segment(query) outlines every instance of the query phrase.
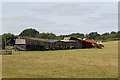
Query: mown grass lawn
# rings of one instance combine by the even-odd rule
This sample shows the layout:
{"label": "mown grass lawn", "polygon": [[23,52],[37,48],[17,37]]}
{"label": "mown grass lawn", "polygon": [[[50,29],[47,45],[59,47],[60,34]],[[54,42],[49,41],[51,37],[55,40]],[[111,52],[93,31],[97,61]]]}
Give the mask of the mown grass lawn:
{"label": "mown grass lawn", "polygon": [[3,55],[2,58],[2,74],[3,78],[117,78],[118,76],[118,42],[117,41],[113,41],[113,42],[104,42],[105,48],[101,49],[81,49],[65,50],[47,51],[17,51],[13,52],[13,55]]}

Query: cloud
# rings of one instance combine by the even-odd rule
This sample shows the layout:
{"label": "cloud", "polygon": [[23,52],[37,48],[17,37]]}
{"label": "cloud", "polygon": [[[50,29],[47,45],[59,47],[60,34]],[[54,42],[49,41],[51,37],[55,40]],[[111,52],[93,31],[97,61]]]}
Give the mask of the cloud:
{"label": "cloud", "polygon": [[83,16],[81,15],[89,14],[91,12],[95,12],[96,7],[95,6],[89,7],[89,4],[87,3],[82,3],[84,4],[80,3],[82,4],[78,3],[55,3],[55,5],[52,5],[48,7],[36,8],[30,10],[32,11],[39,14],[54,15],[78,15]]}
{"label": "cloud", "polygon": [[25,22],[29,23],[39,21],[40,19],[28,16],[17,16],[19,17],[15,17],[11,20],[15,21],[13,20],[20,22]]}
{"label": "cloud", "polygon": [[15,21],[16,23],[25,24],[29,24],[27,25],[32,24],[56,24],[54,22],[50,21],[49,20],[42,17],[43,16],[37,16],[39,17],[35,16],[31,16],[23,15],[24,16],[19,16],[12,18],[12,21]]}
{"label": "cloud", "polygon": [[99,26],[104,25],[105,27],[106,23],[108,25],[114,24],[112,25],[117,25],[118,22],[117,17],[118,19],[118,15],[114,13],[108,13],[106,14],[101,14],[97,16],[92,17],[94,16],[90,17],[86,17],[85,19],[81,20],[83,22],[87,24],[87,23],[90,24],[99,25],[97,24],[101,25]]}
{"label": "cloud", "polygon": [[117,13],[117,3],[103,3],[91,2],[93,3],[85,2],[86,3],[74,2],[70,3],[70,2],[65,3],[63,2],[59,3],[55,2],[51,3],[45,3],[39,2],[41,3],[9,3],[11,4],[4,3],[3,18],[4,16],[3,23],[4,28],[3,32],[12,32],[16,34],[22,30],[26,28],[33,28],[37,29],[41,32],[52,32],[58,34],[65,34],[75,32],[80,32],[87,33],[93,31],[103,32],[107,30],[117,30]]}
{"label": "cloud", "polygon": [[[48,4],[49,6],[40,7],[31,9],[32,12],[36,14],[40,14],[43,15],[41,14],[49,15],[53,15],[64,16],[62,15],[71,16],[83,16],[94,15],[102,13],[104,13],[108,12],[108,13],[112,11],[113,9],[117,11],[117,8],[116,10],[117,5],[114,3],[107,2],[109,3],[99,2],[100,3],[96,2],[90,2],[92,3],[86,2],[82,2],[84,3],[80,2],[76,3],[77,2],[69,3],[71,2],[67,3],[62,3],[58,2],[60,3],[53,3],[50,5],[51,4]],[[53,4],[55,5],[51,5]]]}

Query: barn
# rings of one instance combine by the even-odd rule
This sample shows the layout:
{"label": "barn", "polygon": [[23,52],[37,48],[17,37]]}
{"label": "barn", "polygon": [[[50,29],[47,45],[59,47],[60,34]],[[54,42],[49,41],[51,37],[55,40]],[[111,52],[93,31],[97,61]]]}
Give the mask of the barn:
{"label": "barn", "polygon": [[88,41],[83,40],[82,45],[83,50],[85,48],[93,48],[93,46],[91,42],[86,42]]}
{"label": "barn", "polygon": [[82,48],[82,40],[76,39],[78,38],[70,37],[66,37],[62,40],[60,41],[63,41],[65,46],[66,46],[66,49],[72,49],[70,48],[78,49]]}
{"label": "barn", "polygon": [[91,39],[85,39],[84,41],[83,39],[82,48],[97,48],[102,49],[103,45],[99,44],[95,41]]}
{"label": "barn", "polygon": [[53,46],[56,42],[60,42],[57,40],[50,40],[46,39],[32,38],[26,38],[24,39],[16,39],[14,47],[16,48],[14,49],[21,50],[28,50],[26,51],[33,50],[46,50],[51,49],[55,46]]}
{"label": "barn", "polygon": [[15,42],[14,48],[17,50],[29,51],[32,50],[56,50],[65,49],[69,49],[76,48],[74,49],[82,48],[82,41],[78,40],[73,40],[69,39],[65,40],[66,39],[62,40],[53,40],[47,39],[33,38],[23,38],[21,39],[16,39]]}
{"label": "barn", "polygon": [[102,46],[101,46],[96,42],[93,40],[89,39],[85,39],[70,37],[66,37],[62,40],[52,40],[48,39],[34,38],[19,38],[15,40],[15,43],[14,48],[17,50],[30,51],[39,50],[37,51],[42,50],[40,51],[47,50],[59,50],[70,49],[74,49],[89,48],[98,48],[102,49]]}

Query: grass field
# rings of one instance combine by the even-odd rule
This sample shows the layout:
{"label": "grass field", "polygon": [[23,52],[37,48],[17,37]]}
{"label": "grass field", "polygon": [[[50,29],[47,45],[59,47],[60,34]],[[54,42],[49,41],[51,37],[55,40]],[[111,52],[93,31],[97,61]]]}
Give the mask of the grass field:
{"label": "grass field", "polygon": [[13,55],[3,55],[2,58],[2,74],[3,78],[117,78],[118,76],[118,42],[116,41],[112,41],[114,42],[104,42],[105,48],[101,49],[80,49],[66,50],[48,51],[26,51],[28,52],[22,51],[17,51],[13,52]]}

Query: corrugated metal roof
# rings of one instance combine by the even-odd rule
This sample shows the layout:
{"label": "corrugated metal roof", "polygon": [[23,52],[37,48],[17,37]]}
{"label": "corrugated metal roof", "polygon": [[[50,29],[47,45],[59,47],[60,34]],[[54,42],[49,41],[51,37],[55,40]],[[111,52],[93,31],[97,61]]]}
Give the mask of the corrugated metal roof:
{"label": "corrugated metal roof", "polygon": [[68,42],[77,42],[74,40],[61,40],[59,41]]}
{"label": "corrugated metal roof", "polygon": [[97,43],[93,40],[88,39],[84,40],[85,41],[91,43]]}
{"label": "corrugated metal roof", "polygon": [[80,39],[73,37],[64,37],[64,40],[80,40]]}
{"label": "corrugated metal roof", "polygon": [[58,42],[60,40],[53,40],[47,39],[35,38],[28,38],[30,39],[39,41],[50,42]]}

